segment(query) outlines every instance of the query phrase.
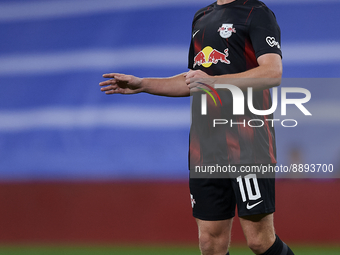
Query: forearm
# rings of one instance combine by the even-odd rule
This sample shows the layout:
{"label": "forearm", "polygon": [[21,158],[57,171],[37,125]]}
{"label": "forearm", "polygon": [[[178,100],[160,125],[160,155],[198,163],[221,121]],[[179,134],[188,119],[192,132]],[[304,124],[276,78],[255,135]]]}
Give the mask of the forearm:
{"label": "forearm", "polygon": [[142,91],[143,92],[155,95],[173,97],[181,97],[190,96],[190,91],[188,86],[185,81],[185,73],[171,77],[167,78],[143,78],[141,83]]}
{"label": "forearm", "polygon": [[280,85],[281,81],[282,73],[282,65],[281,60],[273,61],[268,61],[268,59],[260,58],[259,61],[262,64],[252,69],[240,73],[223,75],[219,76],[215,76],[217,83],[222,82],[227,82],[234,85],[238,86],[240,89],[245,90],[249,87],[251,87],[255,90],[262,90],[266,89]]}

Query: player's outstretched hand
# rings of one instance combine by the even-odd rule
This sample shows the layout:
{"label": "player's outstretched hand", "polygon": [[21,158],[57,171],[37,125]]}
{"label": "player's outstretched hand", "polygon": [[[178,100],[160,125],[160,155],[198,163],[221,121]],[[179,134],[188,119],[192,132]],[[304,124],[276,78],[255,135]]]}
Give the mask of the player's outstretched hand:
{"label": "player's outstretched hand", "polygon": [[142,79],[131,75],[128,75],[116,73],[110,73],[108,74],[104,74],[103,77],[106,78],[110,78],[110,79],[99,83],[100,86],[102,86],[101,91],[105,92],[107,94],[135,94],[141,92],[142,92]]}

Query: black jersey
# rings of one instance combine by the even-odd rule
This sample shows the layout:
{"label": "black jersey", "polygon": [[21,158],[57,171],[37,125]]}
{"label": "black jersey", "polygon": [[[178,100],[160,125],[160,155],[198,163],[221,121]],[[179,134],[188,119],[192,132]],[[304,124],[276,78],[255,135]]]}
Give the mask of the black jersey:
{"label": "black jersey", "polygon": [[[228,4],[220,5],[214,3],[200,10],[195,14],[192,26],[192,37],[189,54],[189,69],[196,70],[200,69],[210,75],[218,75],[239,73],[258,66],[257,57],[267,53],[275,53],[281,56],[280,41],[280,30],[273,12],[262,2],[255,0],[237,0]],[[216,108],[209,107],[215,103],[208,99],[208,112],[210,112],[210,118],[216,117],[234,121],[234,123],[246,123],[246,125],[223,126],[222,134],[211,127],[211,122],[205,120],[206,116],[201,116],[200,107],[200,97],[193,96],[192,107],[192,124],[190,138],[190,166],[216,163],[227,164],[276,163],[275,133],[272,124],[268,119],[273,119],[273,115],[263,116],[254,115],[245,105],[245,115],[232,116],[232,97],[230,91],[218,91],[223,101],[223,107]],[[271,105],[270,90],[253,92],[253,104],[255,109],[262,110],[269,109]],[[261,119],[265,125],[259,127],[248,126],[248,120]]]}

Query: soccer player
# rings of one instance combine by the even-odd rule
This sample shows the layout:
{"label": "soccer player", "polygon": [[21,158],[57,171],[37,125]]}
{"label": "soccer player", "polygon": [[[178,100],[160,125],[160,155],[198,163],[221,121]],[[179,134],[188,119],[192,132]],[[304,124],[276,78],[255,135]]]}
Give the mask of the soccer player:
{"label": "soccer player", "polygon": [[[190,90],[194,90],[198,86],[197,79],[232,79],[235,85],[245,92],[249,86],[253,88],[253,104],[257,110],[269,109],[271,105],[269,88],[277,86],[281,83],[282,69],[280,42],[280,29],[272,12],[266,5],[257,0],[216,0],[218,1],[200,10],[195,14],[192,25],[192,38],[189,53],[189,71],[169,78],[141,78],[130,75],[114,73],[104,74],[103,77],[109,79],[100,83],[101,90],[107,94],[133,94],[142,92],[162,96],[179,97],[190,96]],[[249,247],[255,254],[278,255],[289,255],[293,254],[289,247],[279,239],[274,230],[273,215],[275,208],[275,180],[271,178],[259,178],[255,175],[245,175],[238,178],[190,178],[190,189],[193,211],[193,215],[196,219],[199,232],[199,244],[202,255],[223,255],[228,254],[232,223],[237,205],[241,225]],[[203,130],[196,126],[191,128],[190,151],[190,164],[203,164],[213,162],[212,160],[238,167],[245,165],[276,164],[275,136],[274,128],[265,121],[268,116],[255,116],[247,109],[242,117],[248,120],[261,118],[265,124],[259,128],[248,127],[243,129],[239,126],[226,128],[226,133],[219,140],[219,150],[209,146],[201,137]],[[237,116],[230,116],[235,122],[239,120]],[[228,106],[232,102],[222,101]]]}

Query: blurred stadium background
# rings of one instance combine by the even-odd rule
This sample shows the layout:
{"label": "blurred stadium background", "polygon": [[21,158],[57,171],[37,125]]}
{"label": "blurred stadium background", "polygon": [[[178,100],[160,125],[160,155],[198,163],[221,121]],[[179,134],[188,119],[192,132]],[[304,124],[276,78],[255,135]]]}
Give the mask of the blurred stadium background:
{"label": "blurred stadium background", "polygon": [[[205,0],[140,1],[134,0],[47,0],[43,1],[19,0],[0,0],[0,7],[0,253],[5,254],[20,254],[12,247],[19,245],[140,245],[172,247],[154,253],[163,254],[191,254],[189,251],[174,251],[173,246],[197,245],[197,230],[191,211],[188,187],[187,155],[190,119],[190,98],[164,98],[144,94],[129,96],[106,96],[98,90],[102,74],[108,72],[121,72],[143,77],[164,77],[187,71],[187,55],[190,39],[192,18],[196,10],[211,3]],[[307,121],[295,129],[277,128],[279,163],[286,164],[290,162],[334,164],[333,179],[282,179],[277,182],[277,199],[276,228],[282,239],[295,245],[321,245],[332,246],[340,244],[339,221],[340,207],[338,174],[340,170],[339,99],[340,89],[336,80],[319,80],[308,87],[312,94],[311,110],[323,106],[323,111],[315,114],[312,122]],[[282,31],[284,78],[339,78],[340,68],[339,0],[266,0],[266,4],[274,11]],[[236,220],[233,235],[233,242],[244,247],[244,238]],[[45,250],[41,247],[31,253],[55,254],[77,254],[75,250]],[[143,248],[125,253],[142,254]],[[198,254],[196,248],[191,253]]]}

